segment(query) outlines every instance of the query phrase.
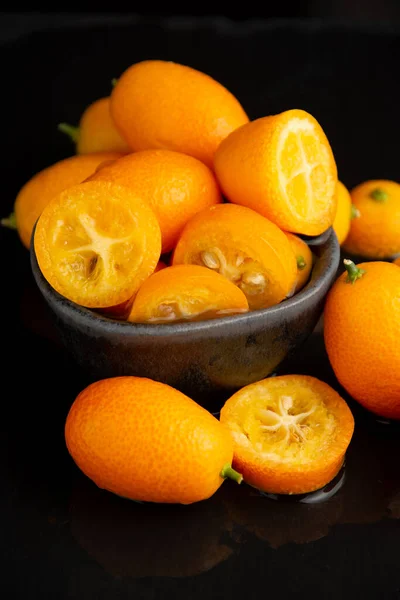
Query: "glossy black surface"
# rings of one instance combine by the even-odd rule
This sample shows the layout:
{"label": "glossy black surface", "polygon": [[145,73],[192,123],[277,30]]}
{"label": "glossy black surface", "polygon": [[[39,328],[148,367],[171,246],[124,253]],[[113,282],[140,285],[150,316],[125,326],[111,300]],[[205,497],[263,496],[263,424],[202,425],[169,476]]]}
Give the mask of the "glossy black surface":
{"label": "glossy black surface", "polygon": [[[400,436],[399,427],[378,422],[346,396],[356,419],[355,433],[346,458],[345,481],[335,494],[319,504],[280,502],[265,497],[248,487],[226,482],[211,500],[188,507],[150,506],[132,503],[99,490],[78,471],[66,451],[63,434],[65,418],[72,401],[89,378],[73,361],[58,338],[31,273],[28,251],[20,244],[14,232],[0,229],[1,265],[1,421],[1,567],[0,596],[6,599],[181,599],[270,597],[281,598],[354,598],[394,600],[400,598]],[[232,25],[226,22],[138,22],[124,27],[106,26],[25,36],[0,48],[6,90],[3,94],[3,165],[1,211],[8,215],[19,187],[36,171],[71,153],[71,147],[55,128],[60,120],[76,121],[85,104],[109,91],[109,81],[132,62],[150,57],[173,58],[209,72],[238,94],[252,117],[297,106],[308,110],[320,119],[332,143],[342,179],[349,187],[372,176],[398,179],[398,119],[400,36],[394,25],[384,27],[310,24]],[[342,391],[334,377],[324,350],[320,324],[304,346],[281,367],[281,372],[313,374]]]}

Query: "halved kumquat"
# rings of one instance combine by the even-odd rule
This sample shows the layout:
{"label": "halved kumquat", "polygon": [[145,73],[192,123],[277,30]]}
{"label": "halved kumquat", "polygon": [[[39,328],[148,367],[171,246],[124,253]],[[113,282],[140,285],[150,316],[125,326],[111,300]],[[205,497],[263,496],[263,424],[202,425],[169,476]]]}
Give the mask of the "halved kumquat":
{"label": "halved kumquat", "polygon": [[165,268],[149,277],[141,286],[135,298],[128,320],[135,322],[149,322],[158,323],[180,321],[209,319],[248,311],[248,304],[245,294],[234,284],[222,275],[203,266],[184,264]]}
{"label": "halved kumquat", "polygon": [[172,264],[195,264],[204,266],[223,275],[238,286],[246,296],[251,310],[269,307],[280,302],[293,293],[297,278],[297,268],[295,256],[284,232],[267,219],[249,208],[226,203],[203,210],[190,220],[185,227],[178,241],[173,256]]}
{"label": "halved kumquat", "polygon": [[127,188],[109,182],[86,182],[67,189],[52,200],[43,211],[36,225],[34,236],[34,248],[41,272],[52,287],[63,296],[83,306],[91,308],[113,307],[129,301],[146,278],[154,271],[160,257],[161,245],[161,234],[157,219],[149,206]]}
{"label": "halved kumquat", "polygon": [[286,231],[314,236],[322,233],[332,225],[336,212],[337,199],[336,195],[337,169],[334,156],[329,142],[322,128],[316,119],[306,111],[294,109],[276,115],[259,118],[239,127],[221,142],[215,154],[214,161],[215,172],[223,192],[231,202],[249,207],[263,215]]}
{"label": "halved kumquat", "polygon": [[229,429],[234,440],[234,468],[239,469],[245,482],[262,491],[275,494],[299,494],[311,492],[321,488],[336,476],[343,464],[345,455],[354,431],[354,418],[345,400],[330,386],[314,377],[302,375],[284,375],[265,379],[242,388],[227,400],[220,413],[220,420]]}

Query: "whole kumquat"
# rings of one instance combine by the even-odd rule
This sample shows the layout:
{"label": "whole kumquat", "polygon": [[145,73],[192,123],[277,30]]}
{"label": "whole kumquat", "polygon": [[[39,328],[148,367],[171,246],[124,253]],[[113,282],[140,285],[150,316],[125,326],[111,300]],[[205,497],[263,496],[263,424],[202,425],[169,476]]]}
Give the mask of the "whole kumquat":
{"label": "whole kumquat", "polygon": [[231,468],[233,453],[233,441],[227,429],[209,412],[187,396],[168,385],[145,378],[126,376],[104,379],[91,384],[79,393],[72,405],[67,417],[65,427],[65,439],[68,450],[80,470],[101,488],[133,500],[163,503],[191,504],[211,497],[228,477],[240,483],[242,476]]}
{"label": "whole kumquat", "polygon": [[110,97],[105,97],[97,100],[90,104],[83,112],[78,126],[73,126],[66,123],[59,123],[58,129],[69,136],[75,145],[77,154],[84,154],[97,152],[112,151],[127,153],[132,151],[127,143],[121,136],[112,119],[110,111]]}
{"label": "whole kumquat", "polygon": [[305,241],[298,236],[287,232],[286,234],[296,258],[297,268],[297,280],[295,289],[295,293],[301,290],[309,280],[313,264],[313,255],[311,249]]}
{"label": "whole kumquat", "polygon": [[119,77],[111,95],[111,114],[118,129],[133,150],[160,149],[168,149],[190,154],[212,168],[214,154],[221,141],[234,130],[249,120],[247,115],[237,98],[224,86],[209,75],[188,66],[169,61],[157,60],[145,60],[132,65]]}
{"label": "whole kumquat", "polygon": [[33,229],[36,221],[43,209],[53,197],[70,186],[80,183],[93,173],[98,165],[105,161],[113,160],[120,157],[120,153],[105,152],[78,156],[73,156],[59,161],[49,166],[37,173],[25,183],[18,193],[14,205],[14,212],[6,219],[2,219],[2,224],[6,226],[14,226],[24,246],[29,249]]}
{"label": "whole kumquat", "polygon": [[182,153],[168,150],[145,150],[124,156],[114,162],[99,168],[89,179],[99,181],[111,181],[128,187],[147,201],[155,213],[160,225],[162,236],[162,252],[166,253],[173,249],[184,226],[191,217],[204,208],[220,203],[222,199],[218,184],[213,173],[205,164],[193,157]]}
{"label": "whole kumquat", "polygon": [[330,362],[338,380],[350,395],[368,410],[382,417],[393,419],[400,419],[400,271],[396,265],[382,261],[371,261],[355,265],[353,261],[345,259],[345,272],[341,274],[328,293],[324,311],[324,336],[326,349]]}
{"label": "whole kumquat", "polygon": [[360,184],[351,190],[351,197],[352,203],[358,213],[357,218],[352,219],[349,233],[343,245],[344,251],[354,256],[358,256],[376,260],[389,258],[400,253],[400,184],[394,181],[386,180],[370,180]]}
{"label": "whole kumquat", "polygon": [[337,208],[335,217],[332,226],[337,236],[339,244],[342,245],[346,238],[350,230],[351,220],[357,217],[357,209],[352,204],[350,193],[345,185],[341,181],[337,181]]}

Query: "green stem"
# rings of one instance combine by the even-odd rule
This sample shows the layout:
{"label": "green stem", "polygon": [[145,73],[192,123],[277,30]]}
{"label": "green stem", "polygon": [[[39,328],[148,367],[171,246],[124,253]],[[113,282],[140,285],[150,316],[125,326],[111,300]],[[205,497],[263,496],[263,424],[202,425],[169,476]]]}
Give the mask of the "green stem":
{"label": "green stem", "polygon": [[303,270],[306,266],[306,262],[303,256],[301,255],[300,255],[296,257],[297,262],[297,266],[299,270]]}
{"label": "green stem", "polygon": [[118,82],[118,79],[117,78],[113,78],[111,81],[111,84],[113,88],[115,87]]}
{"label": "green stem", "polygon": [[223,479],[229,478],[239,484],[243,481],[243,476],[235,470],[234,470],[230,464],[226,464],[222,469],[220,475]]}
{"label": "green stem", "polygon": [[348,259],[344,259],[343,263],[344,263],[347,273],[346,283],[349,283],[354,284],[356,280],[361,278],[365,273],[365,270],[360,268],[356,266],[354,262]]}
{"label": "green stem", "polygon": [[61,123],[59,124],[58,125],[58,130],[68,135],[73,142],[77,143],[79,139],[79,127],[73,126],[69,124],[65,123]]}
{"label": "green stem", "polygon": [[388,195],[385,191],[380,188],[375,188],[377,189],[372,190],[369,195],[372,199],[378,202],[384,202],[388,199]]}
{"label": "green stem", "polygon": [[353,204],[351,206],[351,219],[359,218],[361,214],[358,208]]}
{"label": "green stem", "polygon": [[10,217],[2,218],[0,222],[2,226],[8,227],[8,228],[16,230],[17,226],[16,217],[14,212],[13,212],[8,216]]}

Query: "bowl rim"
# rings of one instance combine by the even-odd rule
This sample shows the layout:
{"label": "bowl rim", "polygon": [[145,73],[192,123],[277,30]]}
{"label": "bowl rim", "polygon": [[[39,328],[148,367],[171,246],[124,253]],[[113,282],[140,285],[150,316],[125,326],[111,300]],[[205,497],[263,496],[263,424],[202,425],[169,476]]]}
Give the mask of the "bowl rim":
{"label": "bowl rim", "polygon": [[124,335],[143,335],[157,337],[191,334],[211,330],[217,333],[225,328],[229,328],[236,325],[259,324],[297,310],[326,286],[328,290],[337,273],[340,257],[340,247],[335,231],[330,227],[330,233],[322,237],[319,244],[313,244],[313,249],[321,248],[323,254],[317,259],[327,261],[326,269],[315,277],[315,264],[312,269],[310,279],[304,288],[292,296],[273,306],[244,313],[225,316],[219,318],[202,321],[154,324],[150,323],[137,323],[111,318],[96,312],[92,309],[79,305],[58,293],[47,281],[41,271],[34,250],[33,234],[30,249],[30,257],[31,269],[35,282],[48,304],[52,304],[48,299],[54,299],[62,308],[56,312],[66,314],[81,327],[91,327],[98,333],[116,333]]}

